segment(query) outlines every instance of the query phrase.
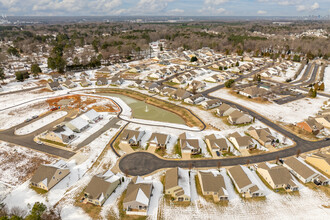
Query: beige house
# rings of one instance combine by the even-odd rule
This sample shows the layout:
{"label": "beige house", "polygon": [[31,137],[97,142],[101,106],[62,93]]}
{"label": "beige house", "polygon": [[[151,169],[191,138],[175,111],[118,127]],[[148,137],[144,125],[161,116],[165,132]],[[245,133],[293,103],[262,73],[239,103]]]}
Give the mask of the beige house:
{"label": "beige house", "polygon": [[84,196],[86,200],[87,198],[87,202],[97,205],[102,206],[104,203],[115,190],[117,187],[121,182],[121,181],[120,177],[114,174],[109,170],[105,172],[105,173],[93,176],[90,182],[84,191]]}
{"label": "beige house", "polygon": [[172,98],[175,99],[179,100],[183,100],[191,96],[191,93],[183,89],[178,89],[172,94]]}
{"label": "beige house", "polygon": [[166,147],[170,140],[170,136],[166,134],[157,133],[153,133],[149,139],[149,141],[148,141],[150,146],[153,146],[162,148],[166,148]]}
{"label": "beige house", "polygon": [[186,133],[182,133],[179,137],[180,144],[181,150],[182,153],[186,153],[197,154],[201,153],[200,142],[199,144],[199,139],[192,139],[188,138],[187,134]]}
{"label": "beige house", "polygon": [[229,114],[228,118],[228,122],[231,124],[235,125],[251,123],[253,120],[253,118],[248,115],[243,113],[238,110],[234,110],[233,112]]}
{"label": "beige house", "polygon": [[57,127],[51,131],[49,131],[41,135],[41,138],[59,143],[63,144],[67,144],[73,140],[75,136],[73,131],[67,127],[65,126],[61,126]]}
{"label": "beige house", "polygon": [[39,166],[39,167],[31,178],[30,185],[48,191],[68,175],[70,174],[70,170],[69,169],[64,161],[61,160],[57,162],[58,163],[47,165],[46,164]]}
{"label": "beige house", "polygon": [[213,134],[211,135],[205,136],[205,141],[210,151],[230,151],[230,148],[225,138],[218,138]]}
{"label": "beige house", "polygon": [[268,146],[272,146],[272,144],[276,141],[275,138],[276,137],[273,137],[269,128],[265,128],[255,129],[255,128],[251,126],[247,131],[246,133],[248,134],[255,139],[262,145],[267,147]]}
{"label": "beige house", "polygon": [[330,115],[326,115],[324,116],[320,116],[315,118],[316,121],[320,124],[327,128],[330,128]]}
{"label": "beige house", "polygon": [[125,129],[127,130],[124,130],[121,136],[121,142],[124,143],[132,145],[139,145],[141,140],[145,133],[145,131],[141,131],[135,130]]}
{"label": "beige house", "polygon": [[287,167],[291,173],[297,177],[298,179],[304,183],[313,182],[317,177],[319,175],[304,163],[300,160],[295,157],[291,157],[287,159],[284,162],[283,166]]}
{"label": "beige house", "polygon": [[278,189],[282,188],[288,191],[297,191],[298,187],[288,169],[282,166],[273,165],[273,166],[267,163],[262,163],[258,165],[257,171],[270,186],[274,189]]}
{"label": "beige house", "polygon": [[320,154],[316,154],[309,156],[307,156],[306,159],[307,162],[323,172],[329,176],[330,176],[330,154],[322,154],[318,153]]}
{"label": "beige house", "polygon": [[201,189],[204,196],[211,195],[216,202],[222,200],[228,200],[228,193],[226,189],[226,187],[223,176],[219,173],[218,173],[199,171],[198,174],[198,179],[201,186]]}
{"label": "beige house", "polygon": [[165,194],[167,195],[171,195],[174,201],[190,201],[190,191],[189,174],[187,170],[184,170],[178,167],[177,167],[167,170],[167,171],[165,175]]}
{"label": "beige house", "polygon": [[242,197],[247,198],[255,197],[264,196],[264,192],[258,188],[260,187],[253,183],[241,165],[238,165],[227,169],[228,174],[231,178],[237,190],[242,196]]}
{"label": "beige house", "polygon": [[231,114],[234,111],[238,109],[235,108],[230,106],[230,105],[224,103],[216,110],[216,114],[221,117],[223,116],[227,116]]}
{"label": "beige house", "polygon": [[233,144],[237,149],[250,149],[254,147],[255,145],[251,137],[247,136],[242,136],[237,132],[236,132],[229,135],[228,138]]}
{"label": "beige house", "polygon": [[145,183],[143,179],[140,177],[135,177],[128,185],[125,197],[123,201],[123,207],[126,212],[126,214],[135,214],[135,212],[138,212],[146,215],[148,210],[149,205],[153,187],[151,183]]}

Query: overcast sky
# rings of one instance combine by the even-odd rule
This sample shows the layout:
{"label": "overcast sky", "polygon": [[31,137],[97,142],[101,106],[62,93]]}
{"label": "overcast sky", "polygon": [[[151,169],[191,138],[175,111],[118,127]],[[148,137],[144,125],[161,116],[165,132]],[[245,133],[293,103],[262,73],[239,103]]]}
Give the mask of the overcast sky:
{"label": "overcast sky", "polygon": [[123,15],[156,15],[209,16],[253,16],[257,15],[264,16],[289,16],[320,15],[322,16],[330,14],[330,0],[240,0],[0,0],[0,13],[8,15],[48,15],[52,16],[57,15],[78,16],[93,15],[100,16]]}

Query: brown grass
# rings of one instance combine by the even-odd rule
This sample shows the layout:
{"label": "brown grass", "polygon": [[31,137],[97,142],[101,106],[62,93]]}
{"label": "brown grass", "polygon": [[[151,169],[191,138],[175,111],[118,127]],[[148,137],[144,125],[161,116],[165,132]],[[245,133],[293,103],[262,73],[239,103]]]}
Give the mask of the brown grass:
{"label": "brown grass", "polygon": [[[81,95],[69,95],[71,96],[66,96],[49,99],[48,98],[47,102],[50,106],[59,107],[58,103],[60,100],[67,99],[71,99],[72,101],[68,107],[69,108],[78,108],[90,105],[91,104],[97,103],[97,101],[101,98],[89,96],[83,96],[87,99],[83,100],[82,101]],[[116,111],[111,104],[107,104],[105,105],[96,105],[91,107],[91,109],[93,109],[98,112],[116,112]]]}
{"label": "brown grass", "polygon": [[271,104],[271,102],[266,99],[259,97],[253,98],[249,98],[245,96],[238,94],[234,90],[227,88],[226,88],[229,92],[230,94],[239,98],[242,99],[252,102],[264,104]]}
{"label": "brown grass", "polygon": [[80,202],[84,195],[84,189],[75,197],[75,201],[74,205],[81,208],[93,219],[101,219],[100,213],[102,208],[101,206],[97,206],[90,203],[86,203],[86,204]]}
{"label": "brown grass", "polygon": [[291,132],[295,134],[301,138],[307,140],[313,141],[317,141],[319,140],[315,135],[304,130],[294,125],[290,124],[285,124],[284,127]]}

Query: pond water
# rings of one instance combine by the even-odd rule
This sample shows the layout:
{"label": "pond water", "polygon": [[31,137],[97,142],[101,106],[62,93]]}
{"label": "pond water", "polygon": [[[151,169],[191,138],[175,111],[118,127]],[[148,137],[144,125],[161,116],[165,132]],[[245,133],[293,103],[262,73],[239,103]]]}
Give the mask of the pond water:
{"label": "pond water", "polygon": [[155,106],[148,104],[144,102],[124,95],[111,93],[102,93],[101,95],[116,97],[121,98],[132,110],[132,115],[134,118],[141,119],[157,121],[181,124],[185,124],[185,121],[179,116],[178,115],[171,112]]}

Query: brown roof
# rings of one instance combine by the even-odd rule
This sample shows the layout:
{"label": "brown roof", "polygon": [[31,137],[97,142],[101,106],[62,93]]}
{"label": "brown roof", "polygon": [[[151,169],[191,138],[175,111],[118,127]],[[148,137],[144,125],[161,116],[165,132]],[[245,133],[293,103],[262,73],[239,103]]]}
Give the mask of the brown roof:
{"label": "brown roof", "polygon": [[228,171],[231,175],[238,186],[240,188],[242,188],[251,184],[252,184],[251,180],[249,179],[247,175],[244,171],[241,165],[237,165],[237,166],[232,167],[228,169]]}
{"label": "brown roof", "polygon": [[136,139],[134,140],[138,141],[139,133],[140,135],[141,131],[135,130],[125,129],[127,130],[124,130],[121,136],[121,140],[125,140]]}
{"label": "brown roof", "polygon": [[152,184],[146,183],[141,183],[133,184],[135,183],[130,183],[127,188],[126,196],[125,197],[123,201],[123,203],[132,202],[136,201],[139,190],[140,188],[149,200],[150,200],[152,187]]}
{"label": "brown roof", "polygon": [[220,149],[218,148],[222,149],[226,148],[227,150],[228,146],[227,141],[223,138],[219,138],[221,139],[212,139],[208,140],[210,141],[211,148],[214,149]]}
{"label": "brown roof", "polygon": [[168,135],[159,133],[153,133],[150,138],[149,141],[150,142],[156,142],[158,144],[165,145],[168,138]]}
{"label": "brown roof", "polygon": [[301,161],[294,157],[289,157],[291,158],[286,159],[284,163],[286,164],[297,173],[305,179],[310,177],[311,176],[315,174],[315,172],[307,166],[301,162]]}
{"label": "brown roof", "polygon": [[205,172],[201,171],[199,172],[201,177],[200,181],[202,182],[203,191],[208,192],[217,192],[222,191],[222,188],[226,188],[223,176],[221,174],[215,175],[211,172]]}
{"label": "brown roof", "polygon": [[[50,181],[57,171],[58,170],[63,170],[63,168],[61,168],[51,165],[40,165],[34,174],[31,179],[31,182],[36,183],[38,183],[44,181],[46,178],[47,180],[47,187]],[[64,169],[67,170],[67,168]]]}
{"label": "brown roof", "polygon": [[105,196],[107,191],[109,188],[113,183],[109,181],[107,181],[103,178],[100,176],[93,176],[93,177],[88,185],[85,190],[85,194],[86,193],[90,194],[88,198],[93,199],[99,199],[102,194]]}
{"label": "brown roof", "polygon": [[165,178],[165,191],[174,187],[178,186],[178,167],[174,168],[173,168],[166,171]]}
{"label": "brown roof", "polygon": [[289,184],[292,179],[292,177],[288,169],[282,166],[275,166],[270,168],[270,167],[265,164],[267,163],[262,163],[258,165],[258,169],[259,168],[267,170],[271,178],[275,185]]}

